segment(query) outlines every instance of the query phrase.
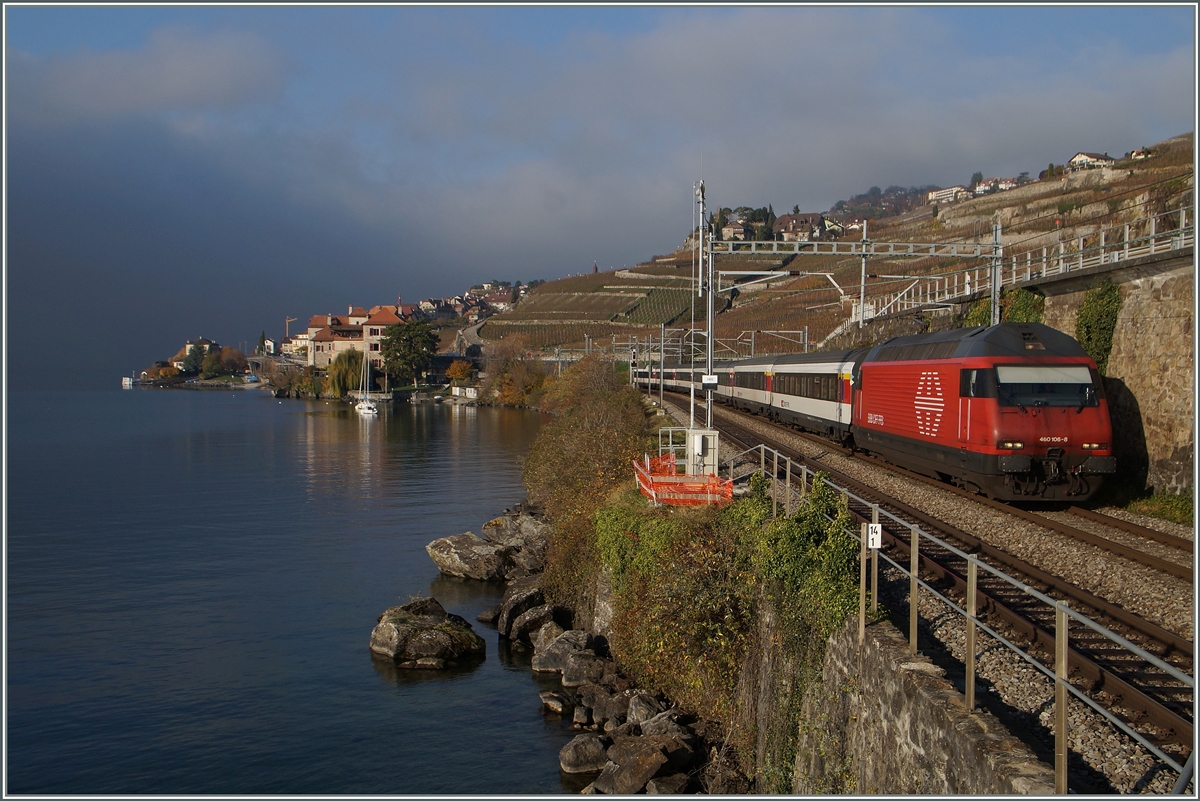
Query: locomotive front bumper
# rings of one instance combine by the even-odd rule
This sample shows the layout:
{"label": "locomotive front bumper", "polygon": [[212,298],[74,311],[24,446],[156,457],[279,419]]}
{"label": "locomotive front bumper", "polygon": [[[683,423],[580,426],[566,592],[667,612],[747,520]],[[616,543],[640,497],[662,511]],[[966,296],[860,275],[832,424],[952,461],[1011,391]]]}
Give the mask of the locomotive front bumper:
{"label": "locomotive front bumper", "polygon": [[1089,456],[1084,461],[1080,468],[1079,472],[1090,474],[1111,474],[1116,472],[1116,457]]}
{"label": "locomotive front bumper", "polygon": [[1006,473],[1028,473],[1032,468],[1031,456],[1000,456],[998,459],[998,465],[1001,472]]}
{"label": "locomotive front bumper", "polygon": [[[1111,474],[1116,472],[1116,457],[1088,456],[1074,468],[1067,466],[1068,471],[1084,474]],[[1031,472],[1034,467],[1034,457],[1023,455],[997,456],[997,465],[1000,472],[1007,474],[1023,474]],[[1044,461],[1057,462],[1060,468],[1064,466],[1062,459],[1053,459],[1045,460],[1038,458],[1039,462]]]}

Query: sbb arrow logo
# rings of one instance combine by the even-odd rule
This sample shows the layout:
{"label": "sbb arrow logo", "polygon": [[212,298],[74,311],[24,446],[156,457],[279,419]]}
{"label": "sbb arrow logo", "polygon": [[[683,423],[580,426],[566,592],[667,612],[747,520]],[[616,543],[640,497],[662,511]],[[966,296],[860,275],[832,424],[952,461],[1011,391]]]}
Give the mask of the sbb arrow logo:
{"label": "sbb arrow logo", "polygon": [[944,406],[943,392],[939,374],[935,371],[922,372],[918,385],[914,404],[919,434],[932,437],[936,436],[942,417]]}

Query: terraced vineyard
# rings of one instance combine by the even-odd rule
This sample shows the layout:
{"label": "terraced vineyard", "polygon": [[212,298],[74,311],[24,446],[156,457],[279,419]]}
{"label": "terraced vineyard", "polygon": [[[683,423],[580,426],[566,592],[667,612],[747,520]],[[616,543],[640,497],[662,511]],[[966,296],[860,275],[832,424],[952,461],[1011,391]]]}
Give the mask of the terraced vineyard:
{"label": "terraced vineyard", "polygon": [[480,337],[490,342],[516,340],[524,350],[533,351],[556,347],[569,348],[582,348],[587,337],[599,346],[610,347],[614,334],[622,344],[630,337],[642,337],[649,333],[658,334],[658,326],[649,327],[582,322],[522,322],[493,319],[480,328]]}
{"label": "terraced vineyard", "polygon": [[602,291],[588,292],[531,293],[513,310],[504,315],[505,320],[514,322],[533,321],[607,321],[636,306],[646,297],[646,293],[634,291]]}
{"label": "terraced vineyard", "polygon": [[[1006,252],[1032,251],[1064,245],[1070,250],[1076,237],[1094,235],[1099,226],[1128,222],[1131,236],[1137,236],[1149,216],[1190,202],[1191,133],[1154,146],[1155,154],[1144,161],[1123,163],[1116,169],[1088,171],[940,207],[923,206],[896,217],[870,221],[869,236],[875,242],[962,242],[990,246],[992,220],[1002,221]],[[690,322],[692,278],[696,268],[694,251],[680,250],[625,269],[572,276],[537,286],[514,310],[495,316],[480,333],[489,340],[516,335],[532,349],[581,345],[586,335],[596,341],[657,333],[660,325],[682,326]],[[842,255],[745,254],[716,256],[716,271],[801,271],[811,275],[781,277],[768,283],[726,275],[718,279],[726,290],[736,280],[736,290],[717,294],[716,338],[747,349],[753,331],[756,353],[796,350],[797,344],[761,332],[807,330],[809,343],[819,343],[848,319],[860,291],[862,258]],[[866,300],[890,297],[918,277],[987,267],[986,254],[980,258],[869,258]],[[703,328],[705,302],[697,302],[695,327]]]}
{"label": "terraced vineyard", "polygon": [[689,311],[691,307],[692,293],[686,289],[669,289],[657,288],[652,290],[635,307],[627,311],[622,319],[627,323],[645,325],[672,324],[676,319]]}

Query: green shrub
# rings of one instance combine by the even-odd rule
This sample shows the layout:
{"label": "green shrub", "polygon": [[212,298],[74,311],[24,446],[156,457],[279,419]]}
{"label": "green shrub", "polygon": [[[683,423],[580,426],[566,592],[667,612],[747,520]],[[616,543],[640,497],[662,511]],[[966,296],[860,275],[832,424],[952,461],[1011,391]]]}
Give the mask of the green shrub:
{"label": "green shrub", "polygon": [[991,317],[991,306],[990,299],[986,298],[981,298],[971,304],[962,321],[964,327],[986,326],[990,325]]}
{"label": "green shrub", "polygon": [[1003,322],[1022,323],[1042,323],[1044,318],[1045,296],[1023,288],[1002,291],[1002,318]]}
{"label": "green shrub", "polygon": [[1108,359],[1111,352],[1114,333],[1121,303],[1118,286],[1109,279],[1093,286],[1086,292],[1077,314],[1076,327],[1076,338],[1087,354],[1096,364],[1100,375],[1106,375]]}
{"label": "green shrub", "polygon": [[1128,511],[1153,517],[1188,526],[1194,526],[1194,499],[1191,493],[1179,495],[1158,494],[1135,500],[1127,505]]}
{"label": "green shrub", "polygon": [[[857,545],[848,532],[850,518],[841,498],[819,476],[806,504],[793,517],[773,516],[766,478],[755,475],[749,495],[723,508],[677,509],[653,507],[633,490],[615,497],[593,516],[597,555],[612,576],[614,611],[611,647],[622,668],[640,684],[663,691],[678,705],[730,726],[730,740],[751,762],[752,732],[738,727],[738,684],[757,625],[760,598],[764,593],[776,610],[789,657],[809,679],[818,676],[827,638],[857,607]],[[770,792],[790,791],[802,696],[809,681],[792,681],[780,699],[782,724],[769,731],[762,770]]]}

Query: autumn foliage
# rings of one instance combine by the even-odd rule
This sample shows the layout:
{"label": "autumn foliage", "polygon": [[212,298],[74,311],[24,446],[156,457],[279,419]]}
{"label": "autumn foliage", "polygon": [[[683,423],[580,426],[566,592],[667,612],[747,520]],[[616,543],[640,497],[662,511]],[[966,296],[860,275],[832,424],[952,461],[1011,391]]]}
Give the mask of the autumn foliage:
{"label": "autumn foliage", "polygon": [[542,428],[526,459],[523,476],[530,500],[544,509],[556,532],[549,545],[543,590],[558,602],[580,611],[590,603],[586,589],[592,586],[599,562],[590,518],[618,486],[632,483],[632,460],[643,455],[649,445],[650,419],[637,391],[620,381],[610,360],[591,355],[570,368],[546,390],[542,406],[558,416]]}

